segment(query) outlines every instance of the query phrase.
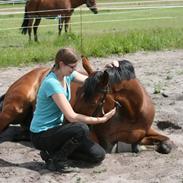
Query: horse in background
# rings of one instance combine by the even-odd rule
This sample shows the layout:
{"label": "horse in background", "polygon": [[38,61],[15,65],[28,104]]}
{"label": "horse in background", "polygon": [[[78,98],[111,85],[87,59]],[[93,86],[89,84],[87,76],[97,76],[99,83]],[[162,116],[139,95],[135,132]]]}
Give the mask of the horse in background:
{"label": "horse in background", "polygon": [[[38,42],[37,30],[40,23],[42,17],[47,18],[54,18],[58,17],[59,21],[58,30],[59,28],[59,36],[61,33],[63,25],[65,25],[65,33],[66,31],[67,33],[70,20],[75,8],[76,8],[84,4],[94,13],[98,13],[95,0],[27,0],[25,7],[25,11],[24,18],[21,28],[22,26],[22,34],[26,34],[28,30],[29,40],[30,42],[31,38],[32,26],[33,25],[34,39],[34,41]],[[34,19],[35,19],[34,26],[33,23]]]}
{"label": "horse in background", "polygon": [[[73,82],[71,86],[72,95],[71,104],[76,112],[92,116],[100,116],[112,109],[117,105],[117,111],[115,116],[110,119],[107,123],[94,125],[91,126],[91,137],[103,147],[107,152],[111,152],[113,145],[119,141],[128,143],[133,145],[133,151],[138,153],[137,144],[150,145],[155,145],[158,152],[163,153],[169,153],[171,150],[171,144],[169,138],[156,131],[151,127],[154,117],[154,107],[150,98],[140,83],[136,78],[133,66],[129,61],[119,61],[119,67],[107,68],[104,72],[100,71],[94,72],[90,66],[88,60],[82,57],[84,68],[88,71],[89,77],[83,86]],[[37,68],[24,75],[18,80],[11,85],[5,94],[1,99],[0,103],[2,106],[2,110],[0,113],[0,133],[11,124],[19,123],[28,132],[35,105],[37,93],[42,80],[50,70],[50,68]]]}

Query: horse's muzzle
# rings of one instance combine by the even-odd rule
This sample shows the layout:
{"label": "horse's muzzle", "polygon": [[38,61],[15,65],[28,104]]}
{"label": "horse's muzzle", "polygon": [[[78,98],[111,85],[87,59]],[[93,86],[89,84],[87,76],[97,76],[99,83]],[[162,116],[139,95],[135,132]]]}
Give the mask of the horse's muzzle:
{"label": "horse's muzzle", "polygon": [[95,14],[99,13],[98,12],[98,9],[95,7],[90,7],[90,10]]}
{"label": "horse's muzzle", "polygon": [[97,14],[98,13],[98,9],[96,8],[93,10],[94,14]]}

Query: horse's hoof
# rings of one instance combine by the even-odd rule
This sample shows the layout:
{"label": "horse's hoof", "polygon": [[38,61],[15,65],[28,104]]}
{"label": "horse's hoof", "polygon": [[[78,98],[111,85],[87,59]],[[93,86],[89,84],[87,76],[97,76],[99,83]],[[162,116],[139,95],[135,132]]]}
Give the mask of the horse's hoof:
{"label": "horse's hoof", "polygon": [[172,144],[173,145],[171,141],[169,140],[165,140],[167,141],[160,142],[156,147],[156,151],[163,154],[167,154],[171,152],[172,148]]}
{"label": "horse's hoof", "polygon": [[132,153],[139,153],[140,151],[140,149],[139,144],[135,143],[130,145],[132,146],[131,147]]}

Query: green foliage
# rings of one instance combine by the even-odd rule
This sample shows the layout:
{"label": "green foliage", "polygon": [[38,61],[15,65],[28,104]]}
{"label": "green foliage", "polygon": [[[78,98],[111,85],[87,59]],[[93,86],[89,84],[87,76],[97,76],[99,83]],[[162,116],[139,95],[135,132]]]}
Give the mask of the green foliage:
{"label": "green foliage", "polygon": [[60,37],[53,35],[53,40],[43,40],[39,43],[31,42],[24,42],[24,44],[17,44],[19,43],[10,44],[8,40],[6,46],[0,48],[0,55],[1,53],[0,61],[0,65],[3,67],[10,65],[18,65],[50,61],[50,60],[54,59],[55,52],[61,47],[73,47],[80,52],[88,56],[93,56],[102,57],[113,54],[123,54],[130,53],[142,50],[147,51],[154,50],[152,51],[167,49],[183,48],[183,29],[158,29],[149,31],[143,30],[135,30],[127,32],[121,33],[109,33],[100,35],[96,35],[86,36],[82,37],[82,47],[81,44],[81,36],[73,33],[64,34]]}
{"label": "green foliage", "polygon": [[[99,14],[95,15],[88,11],[83,12],[82,22],[79,21],[81,17],[80,12],[76,11],[72,17],[72,29],[70,33],[66,33],[62,32],[62,36],[58,36],[58,19],[42,19],[38,32],[39,43],[35,43],[34,41],[29,42],[27,35],[22,35],[19,28],[22,23],[23,15],[19,14],[3,16],[0,15],[0,67],[5,67],[11,65],[15,66],[41,62],[47,62],[54,59],[55,54],[60,47],[73,47],[81,53],[89,57],[91,56],[96,57],[104,57],[113,54],[121,55],[138,51],[154,51],[168,49],[179,49],[183,48],[183,13],[182,8],[170,8],[166,9],[153,9],[131,10],[109,10],[99,11]],[[25,5],[16,5],[22,7]],[[102,3],[106,1],[101,0]]]}
{"label": "green foliage", "polygon": [[158,82],[158,84],[157,82],[154,86],[154,92],[152,93],[156,94],[160,94],[162,92],[163,88],[163,83]]}

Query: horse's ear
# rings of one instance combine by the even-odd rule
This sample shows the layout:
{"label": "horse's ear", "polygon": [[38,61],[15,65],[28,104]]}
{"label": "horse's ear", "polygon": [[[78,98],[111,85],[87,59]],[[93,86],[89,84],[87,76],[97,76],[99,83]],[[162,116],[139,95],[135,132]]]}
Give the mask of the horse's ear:
{"label": "horse's ear", "polygon": [[90,75],[94,72],[89,61],[87,57],[83,56],[81,56],[82,60],[82,63],[83,67],[88,74],[89,75]]}
{"label": "horse's ear", "polygon": [[109,76],[107,72],[105,70],[102,76],[101,75],[100,86],[103,87],[107,86],[107,85],[109,82]]}

